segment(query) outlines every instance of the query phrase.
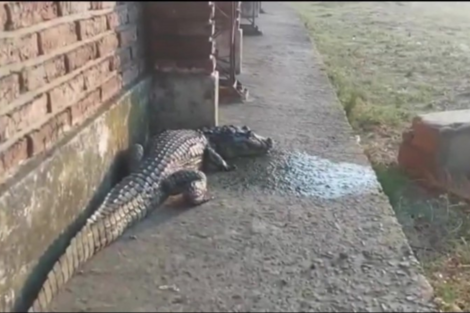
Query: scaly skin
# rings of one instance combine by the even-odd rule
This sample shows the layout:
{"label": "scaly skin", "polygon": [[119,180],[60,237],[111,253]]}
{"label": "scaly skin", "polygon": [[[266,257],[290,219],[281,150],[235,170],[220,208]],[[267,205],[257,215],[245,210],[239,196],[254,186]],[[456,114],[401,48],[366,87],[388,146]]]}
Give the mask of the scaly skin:
{"label": "scaly skin", "polygon": [[223,126],[203,129],[199,131],[189,130],[178,130],[166,131],[154,138],[145,152],[141,145],[134,146],[130,154],[130,175],[126,177],[109,192],[103,203],[93,215],[89,217],[84,227],[74,236],[65,252],[53,266],[46,279],[38,295],[27,312],[45,312],[53,298],[80,267],[98,252],[116,240],[133,224],[141,220],[152,210],[164,202],[169,196],[181,194],[188,203],[195,206],[211,200],[206,188],[207,180],[206,176],[200,169],[204,166],[212,165],[221,170],[228,171],[235,168],[227,164],[223,157],[228,158],[266,154],[273,146],[272,140],[252,133],[247,127]]}

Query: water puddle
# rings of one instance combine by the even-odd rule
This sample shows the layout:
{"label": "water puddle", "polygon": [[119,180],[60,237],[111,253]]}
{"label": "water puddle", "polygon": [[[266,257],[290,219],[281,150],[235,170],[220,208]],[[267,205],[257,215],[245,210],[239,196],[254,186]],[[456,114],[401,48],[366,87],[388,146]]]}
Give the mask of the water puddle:
{"label": "water puddle", "polygon": [[363,166],[350,163],[337,163],[301,152],[299,152],[288,155],[284,163],[280,167],[277,174],[278,185],[284,185],[288,190],[293,191],[303,196],[312,196],[327,199],[334,199],[350,195],[357,195],[377,190],[378,184],[375,173],[371,167]]}
{"label": "water puddle", "polygon": [[344,196],[365,194],[377,191],[380,187],[373,169],[369,166],[363,166],[351,163],[341,162],[334,162],[302,152],[295,152],[289,153],[277,151],[266,157],[256,161],[248,160],[239,168],[240,173],[236,178],[232,177],[231,181],[227,182],[226,186],[232,188],[242,187],[248,189],[256,186],[269,192],[293,194],[299,196],[327,199],[336,199]]}

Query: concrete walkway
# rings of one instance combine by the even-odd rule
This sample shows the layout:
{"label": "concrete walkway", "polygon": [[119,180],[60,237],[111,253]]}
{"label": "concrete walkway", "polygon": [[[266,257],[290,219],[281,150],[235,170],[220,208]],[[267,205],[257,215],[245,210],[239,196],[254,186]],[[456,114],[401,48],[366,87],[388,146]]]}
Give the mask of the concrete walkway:
{"label": "concrete walkway", "polygon": [[123,239],[96,256],[57,298],[53,309],[60,311],[285,311],[430,311],[431,288],[423,277],[385,196],[380,193],[376,178],[354,137],[326,76],[322,71],[318,55],[312,54],[312,46],[300,21],[286,3],[265,3],[264,8],[267,12],[258,20],[265,36],[245,38],[243,74],[241,80],[250,90],[253,101],[247,104],[220,107],[221,123],[245,124],[277,140],[277,151],[265,159],[242,161],[237,172],[210,175],[210,190],[217,200],[191,211],[164,207],[127,233]]}

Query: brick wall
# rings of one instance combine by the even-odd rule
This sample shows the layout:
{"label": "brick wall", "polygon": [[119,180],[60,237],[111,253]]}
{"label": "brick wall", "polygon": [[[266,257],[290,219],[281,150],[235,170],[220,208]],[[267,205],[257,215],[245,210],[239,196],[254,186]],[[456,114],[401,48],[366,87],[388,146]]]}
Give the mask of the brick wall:
{"label": "brick wall", "polygon": [[[0,231],[0,262],[6,271],[0,270],[0,312],[9,312],[12,307],[27,304],[42,270],[62,247],[71,232],[69,226],[88,214],[117,180],[122,159],[117,155],[135,141],[143,143],[152,127],[197,127],[214,125],[217,117],[218,79],[213,56],[214,2],[152,2],[148,3],[134,2],[0,2],[0,213],[3,222]],[[143,40],[146,17],[151,17],[150,40]],[[40,162],[44,153],[56,147],[46,162]],[[151,48],[151,63],[145,64],[146,49]],[[125,86],[130,87],[123,97],[117,97]],[[152,75],[144,75],[145,68],[154,68]],[[15,173],[14,179],[4,179]],[[76,135],[75,140],[69,140],[72,134]],[[59,145],[54,145],[66,137]]]}
{"label": "brick wall", "polygon": [[122,87],[130,85],[138,79],[145,69],[142,29],[139,23],[141,15],[141,7],[139,2],[0,2],[0,182],[10,174],[16,171],[21,163],[48,150],[72,129],[79,126],[108,100],[118,93]]}
{"label": "brick wall", "polygon": [[145,3],[145,18],[149,31],[153,34],[149,38],[148,48],[150,52],[152,65],[157,71],[166,72],[201,73],[212,74],[215,69],[215,58],[214,60],[215,45],[213,38],[215,30],[214,25],[214,15],[215,11],[214,2],[202,2],[149,2]]}
{"label": "brick wall", "polygon": [[149,135],[153,135],[165,129],[192,128],[197,128],[205,126],[217,125],[218,82],[218,73],[215,69],[214,15],[215,11],[214,2],[205,1],[193,2],[184,1],[177,2],[158,1],[160,2],[144,2],[144,19],[146,23],[146,28],[151,35],[148,39],[149,60],[152,68],[152,83],[149,106],[149,117],[152,122],[149,126]]}

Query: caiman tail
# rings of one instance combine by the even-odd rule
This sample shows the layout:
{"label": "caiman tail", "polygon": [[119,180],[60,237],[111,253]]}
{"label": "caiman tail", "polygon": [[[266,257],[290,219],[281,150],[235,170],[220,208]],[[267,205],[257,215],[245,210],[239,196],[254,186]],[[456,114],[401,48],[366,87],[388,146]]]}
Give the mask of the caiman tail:
{"label": "caiman tail", "polygon": [[66,284],[77,270],[98,252],[117,239],[129,226],[145,217],[150,210],[158,206],[171,194],[182,194],[194,205],[202,204],[210,199],[206,193],[206,178],[203,173],[194,169],[207,161],[221,170],[227,171],[236,168],[226,163],[225,158],[262,155],[267,153],[273,146],[272,139],[263,137],[256,134],[247,127],[221,126],[198,131],[190,130],[169,130],[162,133],[152,139],[146,158],[141,152],[131,163],[136,163],[132,167],[133,173],[126,177],[115,187],[109,193],[100,208],[88,219],[86,224],[71,241],[65,252],[53,266],[46,279],[39,293],[28,312],[36,312],[47,311],[48,306],[61,287]]}
{"label": "caiman tail", "polygon": [[140,173],[133,173],[125,178],[111,190],[100,207],[87,221],[84,227],[73,237],[64,254],[56,261],[48,275],[38,295],[27,312],[40,312],[47,311],[52,300],[65,284],[72,278],[76,271],[98,252],[113,242],[130,226],[144,217],[156,202],[164,200],[155,189],[156,184]]}

